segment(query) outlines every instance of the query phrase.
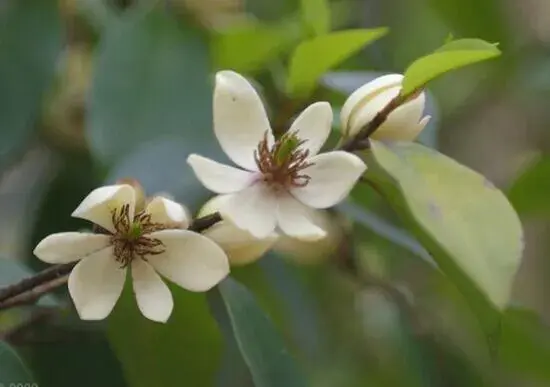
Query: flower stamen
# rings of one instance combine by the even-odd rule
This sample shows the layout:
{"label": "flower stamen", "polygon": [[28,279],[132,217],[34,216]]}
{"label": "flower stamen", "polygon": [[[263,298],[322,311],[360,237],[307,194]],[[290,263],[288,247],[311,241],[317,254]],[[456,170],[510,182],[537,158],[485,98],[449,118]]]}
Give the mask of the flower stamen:
{"label": "flower stamen", "polygon": [[262,172],[264,181],[276,187],[284,188],[293,187],[303,187],[307,185],[311,178],[306,174],[302,173],[303,170],[313,165],[313,163],[307,161],[310,151],[301,147],[307,140],[300,140],[296,134],[288,132],[286,133],[270,147],[268,143],[268,135],[266,131],[263,139],[254,152],[254,158],[260,172]]}
{"label": "flower stamen", "polygon": [[125,268],[137,257],[147,261],[147,256],[162,254],[166,249],[163,243],[158,239],[146,236],[152,232],[162,230],[167,228],[164,224],[151,222],[151,215],[143,211],[135,215],[133,219],[130,219],[129,204],[126,204],[121,207],[112,211],[112,219],[115,230],[111,235],[111,242],[113,246],[113,252],[116,259],[121,265],[121,268]]}

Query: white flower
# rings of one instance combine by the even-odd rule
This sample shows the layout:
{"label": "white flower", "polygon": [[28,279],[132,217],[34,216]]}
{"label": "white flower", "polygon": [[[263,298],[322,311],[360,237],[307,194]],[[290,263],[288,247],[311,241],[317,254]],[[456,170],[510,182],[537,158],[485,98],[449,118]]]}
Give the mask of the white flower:
{"label": "white flower", "polygon": [[166,322],[173,308],[173,301],[171,293],[159,274],[190,291],[206,291],[222,280],[229,272],[228,260],[222,249],[209,239],[197,233],[182,229],[188,226],[185,209],[177,203],[162,197],[154,197],[141,212],[136,206],[136,190],[130,185],[123,184],[102,187],[92,191],[71,215],[95,223],[98,233],[68,232],[53,234],[42,240],[33,252],[40,259],[48,263],[61,264],[80,260],[71,272],[68,282],[69,291],[80,317],[85,320],[100,320],[108,316],[121,294],[125,280],[127,268],[131,267],[133,286],[139,308],[145,317],[155,321]]}
{"label": "white flower", "polygon": [[[277,240],[278,236],[275,232],[262,239],[258,239],[248,232],[237,227],[231,221],[224,219],[206,230],[203,235],[213,240],[227,253],[230,264],[236,266],[249,264],[261,258],[265,252],[271,248]],[[213,198],[202,207],[198,214],[199,218],[213,213],[219,210],[222,206],[223,202],[230,197],[226,195],[221,195]]]}
{"label": "white flower", "polygon": [[[389,74],[377,78],[359,88],[350,95],[343,106],[340,114],[341,120],[341,130],[345,138],[354,136],[363,127],[367,124],[393,99],[400,93],[403,78],[402,74]],[[409,141],[414,140],[427,124],[430,119],[429,115],[422,118],[425,104],[425,94],[421,92],[389,114],[386,121],[369,137],[376,140]]]}
{"label": "white flower", "polygon": [[214,96],[214,130],[223,150],[241,169],[221,164],[197,155],[190,155],[188,161],[198,178],[206,188],[217,193],[229,195],[219,212],[237,226],[262,239],[268,236],[278,227],[286,234],[302,239],[320,239],[325,233],[310,220],[312,208],[328,208],[343,200],[366,168],[362,160],[350,153],[339,151],[317,154],[331,131],[332,111],[327,101],[313,104],[303,111],[285,135],[278,140],[274,138],[264,107],[256,91],[244,77],[232,71],[217,72]]}

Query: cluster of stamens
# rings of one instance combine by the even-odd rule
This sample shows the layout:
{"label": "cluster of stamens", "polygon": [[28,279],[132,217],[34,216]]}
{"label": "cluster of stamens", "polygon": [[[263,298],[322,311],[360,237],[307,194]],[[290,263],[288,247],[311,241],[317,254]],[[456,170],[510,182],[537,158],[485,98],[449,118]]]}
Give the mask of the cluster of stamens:
{"label": "cluster of stamens", "polygon": [[147,256],[154,255],[159,255],[165,251],[165,245],[158,239],[147,236],[152,232],[166,229],[166,226],[151,221],[151,215],[143,211],[138,213],[130,220],[129,204],[125,204],[119,208],[112,211],[112,220],[115,230],[111,237],[111,243],[113,247],[114,255],[123,268],[127,266],[137,257],[147,261]]}
{"label": "cluster of stamens", "polygon": [[291,133],[287,132],[270,147],[268,141],[267,132],[254,153],[255,160],[260,172],[262,172],[264,181],[276,188],[303,187],[309,183],[311,177],[301,172],[306,168],[314,164],[307,161],[309,154],[309,150],[300,148],[307,140],[300,140],[295,133]]}

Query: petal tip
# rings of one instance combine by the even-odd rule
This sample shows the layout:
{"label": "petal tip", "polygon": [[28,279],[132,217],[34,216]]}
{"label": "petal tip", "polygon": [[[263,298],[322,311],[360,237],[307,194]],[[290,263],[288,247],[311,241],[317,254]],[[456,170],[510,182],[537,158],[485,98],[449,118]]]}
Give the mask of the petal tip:
{"label": "petal tip", "polygon": [[110,312],[106,314],[102,312],[100,313],[92,308],[81,307],[77,307],[75,303],[75,307],[78,315],[81,320],[90,321],[98,321],[103,320],[109,316]]}
{"label": "petal tip", "polygon": [[172,312],[172,310],[170,310],[170,312],[166,314],[162,314],[154,315],[150,314],[146,315],[143,316],[150,320],[157,323],[162,324],[166,324],[171,316]]}
{"label": "petal tip", "polygon": [[195,160],[201,156],[198,155],[193,153],[189,155],[188,156],[186,160],[186,161],[188,164],[192,164],[194,161]]}
{"label": "petal tip", "polygon": [[245,77],[234,71],[230,70],[221,70],[216,73],[215,77],[216,87],[221,86],[229,86],[233,83],[236,82],[240,83],[244,82],[248,83]]}

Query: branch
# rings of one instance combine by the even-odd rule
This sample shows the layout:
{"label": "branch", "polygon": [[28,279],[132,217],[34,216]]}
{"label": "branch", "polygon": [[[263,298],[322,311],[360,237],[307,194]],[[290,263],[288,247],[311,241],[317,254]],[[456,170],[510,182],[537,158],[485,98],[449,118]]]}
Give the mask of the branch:
{"label": "branch", "polygon": [[[63,285],[67,282],[69,275],[67,274],[63,276],[38,285],[37,286],[23,292],[15,295],[11,297],[0,303],[0,310],[7,309],[16,306],[30,304],[38,300],[44,294],[52,291],[58,287]],[[69,271],[74,267],[76,263],[72,263],[67,265],[59,265],[64,269],[68,266],[70,266]]]}
{"label": "branch", "polygon": [[[34,302],[44,294],[66,283],[68,279],[68,275],[78,262],[71,262],[71,263],[56,265],[48,268],[15,284],[6,287],[0,290],[0,310],[4,310],[11,307]],[[217,212],[214,213],[197,219],[196,218],[188,228],[188,230],[200,233],[204,231],[222,220],[221,215]]]}
{"label": "branch", "polygon": [[405,95],[399,94],[394,98],[380,111],[375,115],[373,119],[360,129],[358,133],[343,144],[339,149],[350,152],[366,149],[370,148],[369,138],[386,120],[391,113],[410,99],[415,98],[422,90],[416,90],[409,94]]}
{"label": "branch", "polygon": [[72,263],[57,265],[50,267],[42,271],[31,277],[24,279],[17,283],[6,287],[0,290],[0,310],[7,300],[8,300],[30,291],[38,287],[43,284],[62,278],[69,273],[76,264],[76,262]]}

